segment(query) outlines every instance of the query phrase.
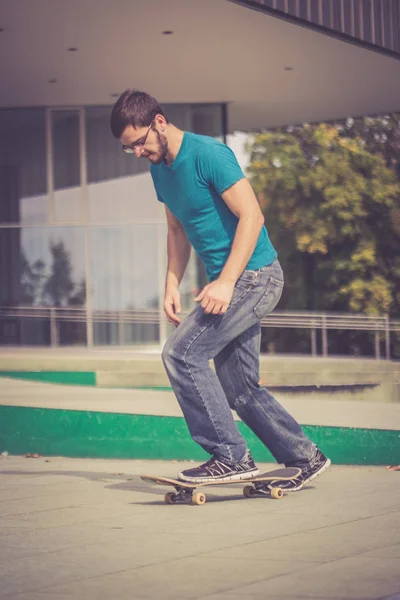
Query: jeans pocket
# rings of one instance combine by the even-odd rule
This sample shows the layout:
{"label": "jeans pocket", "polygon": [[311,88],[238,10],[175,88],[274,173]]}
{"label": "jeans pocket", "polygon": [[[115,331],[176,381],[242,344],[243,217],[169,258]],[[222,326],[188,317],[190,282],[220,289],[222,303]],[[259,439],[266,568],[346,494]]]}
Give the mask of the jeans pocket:
{"label": "jeans pocket", "polygon": [[238,279],[235,284],[235,288],[244,290],[248,290],[252,288],[256,283],[258,275],[257,271],[246,270],[242,274]]}
{"label": "jeans pocket", "polygon": [[284,283],[280,280],[276,279],[272,277],[269,277],[264,293],[253,309],[257,317],[261,319],[266,315],[273,311],[278,303],[282,293]]}

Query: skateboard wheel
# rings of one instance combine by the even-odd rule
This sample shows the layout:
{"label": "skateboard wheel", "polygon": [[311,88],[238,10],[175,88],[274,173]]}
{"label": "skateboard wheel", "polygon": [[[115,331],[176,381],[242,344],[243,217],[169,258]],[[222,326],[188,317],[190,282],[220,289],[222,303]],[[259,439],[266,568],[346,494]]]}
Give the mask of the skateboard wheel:
{"label": "skateboard wheel", "polygon": [[280,499],[282,498],[284,494],[282,489],[278,487],[274,487],[272,488],[271,489],[271,498],[276,499]]}
{"label": "skateboard wheel", "polygon": [[248,485],[243,488],[243,495],[246,497],[251,497],[255,495],[255,491],[253,487],[254,486]]}
{"label": "skateboard wheel", "polygon": [[167,492],[169,493],[165,494],[164,500],[166,504],[175,504],[176,502],[176,494],[172,492]]}
{"label": "skateboard wheel", "polygon": [[206,500],[206,496],[204,493],[198,492],[199,493],[194,493],[192,496],[192,504],[198,505],[202,505],[205,504]]}

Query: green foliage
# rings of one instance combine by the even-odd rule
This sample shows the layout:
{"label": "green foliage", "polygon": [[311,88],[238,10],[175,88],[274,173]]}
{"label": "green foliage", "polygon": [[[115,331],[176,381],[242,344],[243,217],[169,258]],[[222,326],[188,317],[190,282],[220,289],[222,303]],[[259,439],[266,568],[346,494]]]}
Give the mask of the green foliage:
{"label": "green foliage", "polygon": [[256,135],[248,148],[251,158],[249,176],[263,210],[270,235],[278,250],[286,276],[286,289],[279,308],[333,311],[362,312],[368,314],[400,315],[400,188],[397,171],[400,154],[400,130],[397,117],[349,120],[341,124],[304,125]]}

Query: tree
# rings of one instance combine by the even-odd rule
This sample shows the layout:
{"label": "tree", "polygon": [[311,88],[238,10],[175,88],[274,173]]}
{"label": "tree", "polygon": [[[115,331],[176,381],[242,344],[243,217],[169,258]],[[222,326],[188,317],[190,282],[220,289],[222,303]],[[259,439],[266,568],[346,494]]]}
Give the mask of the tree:
{"label": "tree", "polygon": [[29,262],[24,252],[21,250],[20,261],[20,278],[21,292],[20,301],[22,305],[29,306],[37,304],[41,296],[41,292],[45,275],[45,264],[41,259],[37,260],[32,264]]}
{"label": "tree", "polygon": [[281,308],[360,312],[368,314],[400,314],[400,226],[400,187],[395,169],[384,153],[369,150],[366,141],[356,133],[349,138],[337,125],[317,124],[257,134],[249,148],[251,159],[249,172],[252,183],[264,212],[271,237],[277,246],[286,272],[287,287]]}
{"label": "tree", "polygon": [[45,301],[55,307],[63,307],[68,306],[75,287],[72,277],[72,268],[69,254],[62,241],[58,243],[50,242],[50,249],[52,256],[52,261],[51,274],[44,286],[44,295]]}

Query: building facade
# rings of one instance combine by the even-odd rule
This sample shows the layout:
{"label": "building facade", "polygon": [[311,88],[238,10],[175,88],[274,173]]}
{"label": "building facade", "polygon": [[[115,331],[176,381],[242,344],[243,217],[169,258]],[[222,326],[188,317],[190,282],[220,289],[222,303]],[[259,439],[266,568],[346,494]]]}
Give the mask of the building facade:
{"label": "building facade", "polygon": [[[125,155],[109,130],[111,106],[120,92],[130,85],[149,91],[161,102],[170,120],[182,129],[217,137],[230,143],[230,134],[296,123],[399,110],[400,89],[399,0],[223,0],[153,0],[147,4],[139,0],[81,0],[73,5],[63,0],[4,0],[0,17],[0,287],[0,345],[88,345],[160,345],[169,333],[162,309],[166,257],[166,228],[163,208],[156,200],[147,163]],[[205,282],[202,264],[193,255],[181,287],[184,310],[191,308],[193,292]]]}
{"label": "building facade", "polygon": [[[164,208],[156,199],[147,161],[137,159],[122,152],[120,143],[112,137],[109,125],[111,106],[89,106],[89,107],[10,109],[0,111],[0,343],[14,345],[67,345],[158,344],[167,334],[167,324],[160,316],[166,265],[166,230]],[[220,104],[198,105],[164,105],[168,119],[183,129],[224,139],[224,106]],[[194,255],[182,283],[183,309],[188,309],[198,282],[198,264]]]}

